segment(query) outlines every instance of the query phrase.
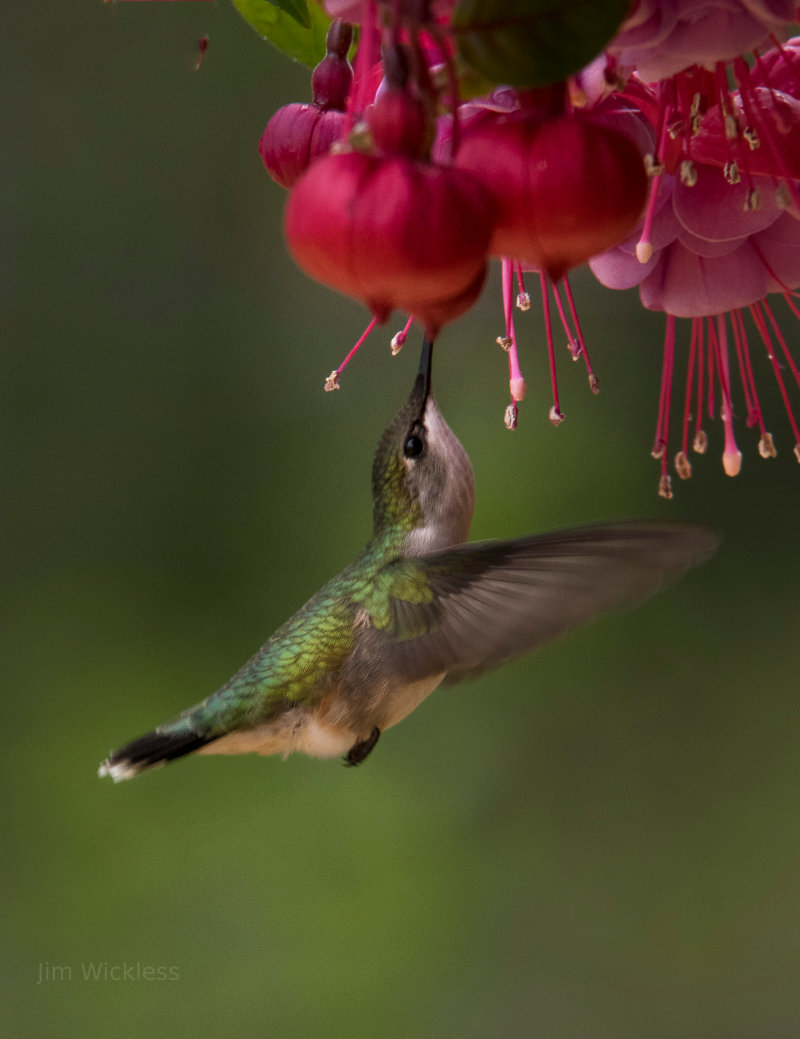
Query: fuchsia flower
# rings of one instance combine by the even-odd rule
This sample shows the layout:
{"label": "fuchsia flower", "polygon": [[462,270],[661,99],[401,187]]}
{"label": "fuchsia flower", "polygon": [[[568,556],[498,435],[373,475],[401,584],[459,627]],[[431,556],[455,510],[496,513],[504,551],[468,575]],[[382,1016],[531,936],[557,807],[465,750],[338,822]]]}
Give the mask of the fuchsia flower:
{"label": "fuchsia flower", "polygon": [[782,35],[786,24],[796,19],[797,5],[793,0],[772,0],[766,3],[755,0],[637,0],[608,50],[621,66],[635,72],[645,82],[661,80],[692,66],[715,68],[718,61],[729,61],[769,42],[773,34]]}
{"label": "fuchsia flower", "polygon": [[[314,104],[287,106],[270,122],[260,147],[271,176],[292,189],[285,223],[288,244],[299,264],[315,278],[364,302],[374,315],[366,332],[325,383],[329,390],[374,326],[396,308],[411,316],[391,344],[398,351],[414,319],[432,333],[467,310],[479,295],[488,255],[500,258],[505,329],[497,341],[508,353],[510,398],[505,424],[514,428],[525,392],[513,311],[532,307],[523,278],[531,270],[539,280],[552,387],[551,422],[561,423],[553,327],[560,320],[573,361],[582,357],[593,393],[598,387],[568,282],[568,269],[585,261],[608,288],[638,288],[643,306],[668,315],[655,453],[661,463],[660,494],[671,497],[668,450],[673,375],[681,366],[676,319],[691,320],[681,444],[673,462],[680,477],[690,476],[689,441],[702,453],[708,441],[702,422],[719,411],[724,427],[723,467],[733,476],[742,464],[733,426],[743,407],[747,425],[758,428],[761,456],[776,454],[759,402],[755,376],[761,351],[779,384],[800,460],[800,434],[790,398],[799,371],[766,299],[777,292],[800,317],[792,295],[800,286],[800,38],[784,42],[786,23],[798,18],[791,0],[637,0],[605,53],[561,83],[523,90],[497,83],[489,96],[460,101],[452,0],[322,0],[327,13],[360,25],[352,85],[345,44],[329,36],[329,55],[314,73]],[[473,42],[509,47],[515,72],[525,60],[499,0],[467,25]],[[522,21],[542,16],[522,11]]]}
{"label": "fuchsia flower", "polygon": [[740,472],[741,458],[734,431],[735,411],[733,377],[738,370],[748,426],[759,428],[759,454],[772,458],[776,453],[772,435],[767,431],[757,392],[751,343],[763,351],[779,385],[800,461],[800,436],[784,372],[800,386],[797,366],[766,298],[779,292],[797,314],[791,293],[800,286],[800,210],[797,184],[800,179],[800,83],[796,39],[756,59],[753,73],[742,59],[736,59],[732,71],[739,88],[731,93],[723,64],[710,73],[695,68],[661,84],[646,86],[634,79],[626,91],[629,100],[635,98],[660,131],[660,145],[648,210],[641,227],[618,246],[589,262],[599,280],[610,288],[638,287],[643,306],[668,314],[665,360],[654,454],[662,463],[660,494],[672,495],[668,469],[669,410],[676,348],[675,317],[693,321],[687,369],[681,446],[673,462],[681,479],[692,475],[688,456],[689,426],[694,419],[694,449],[702,454],[708,445],[702,416],[713,417],[715,385],[721,397],[720,413],[725,428],[724,469],[731,476]]}

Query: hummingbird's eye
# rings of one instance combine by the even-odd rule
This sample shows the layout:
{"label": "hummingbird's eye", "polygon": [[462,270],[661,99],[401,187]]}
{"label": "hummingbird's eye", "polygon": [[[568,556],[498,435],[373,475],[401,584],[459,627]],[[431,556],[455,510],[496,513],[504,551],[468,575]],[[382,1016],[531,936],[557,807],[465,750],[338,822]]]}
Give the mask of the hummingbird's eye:
{"label": "hummingbird's eye", "polygon": [[406,458],[411,459],[416,459],[423,453],[425,446],[423,439],[414,433],[406,437],[403,446],[403,453]]}

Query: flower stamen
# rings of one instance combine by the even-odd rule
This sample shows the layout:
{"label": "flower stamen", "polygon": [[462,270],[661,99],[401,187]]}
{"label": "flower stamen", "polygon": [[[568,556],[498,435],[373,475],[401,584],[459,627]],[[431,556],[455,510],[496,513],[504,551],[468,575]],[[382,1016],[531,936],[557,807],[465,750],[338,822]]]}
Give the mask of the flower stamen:
{"label": "flower stamen", "polygon": [[325,381],[325,390],[329,391],[340,388],[338,377],[350,362],[373,330],[378,322],[378,318],[374,316],[365,330],[345,357],[339,366],[329,375]]}
{"label": "flower stamen", "polygon": [[552,424],[557,426],[563,421],[565,417],[561,410],[558,391],[553,335],[548,292],[547,287],[547,277],[543,271],[540,275],[543,309],[547,343],[553,402],[549,412],[549,419]]}
{"label": "flower stamen", "polygon": [[392,356],[396,356],[401,350],[407,339],[408,333],[413,322],[413,316],[410,316],[404,328],[396,333],[392,338],[390,342],[390,347]]}

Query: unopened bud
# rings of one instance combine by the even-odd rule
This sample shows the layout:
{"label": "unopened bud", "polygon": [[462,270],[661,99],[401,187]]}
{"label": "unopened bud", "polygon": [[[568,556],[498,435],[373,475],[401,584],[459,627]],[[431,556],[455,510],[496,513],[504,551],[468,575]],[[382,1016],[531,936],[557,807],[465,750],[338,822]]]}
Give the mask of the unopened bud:
{"label": "unopened bud", "polygon": [[391,339],[390,346],[392,356],[396,356],[401,350],[406,340],[407,336],[406,331],[402,330],[396,333]]}
{"label": "unopened bud", "polygon": [[324,385],[325,392],[329,392],[340,389],[340,385],[338,379],[339,371],[334,369],[326,379]]}
{"label": "unopened bud", "polygon": [[693,440],[693,451],[698,454],[705,454],[708,446],[708,437],[703,429],[697,431]]}
{"label": "unopened bud", "polygon": [[760,438],[758,446],[759,453],[762,458],[773,458],[777,457],[777,453],[771,433],[765,432]]}
{"label": "unopened bud", "polygon": [[691,464],[685,452],[680,450],[675,456],[674,463],[676,472],[680,479],[685,480],[689,479],[692,475],[692,469]]}

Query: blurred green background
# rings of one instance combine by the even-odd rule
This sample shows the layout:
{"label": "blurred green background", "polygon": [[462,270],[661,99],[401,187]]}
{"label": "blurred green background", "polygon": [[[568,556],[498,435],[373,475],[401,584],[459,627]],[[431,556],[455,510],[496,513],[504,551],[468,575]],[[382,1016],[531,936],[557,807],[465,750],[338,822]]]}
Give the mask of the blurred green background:
{"label": "blurred green background", "polygon": [[[8,1036],[346,1036],[739,1037],[800,1035],[800,792],[797,571],[800,474],[765,358],[759,381],[781,457],[762,463],[752,434],[742,433],[743,473],[734,481],[722,475],[720,425],[709,426],[711,449],[671,504],[656,497],[658,466],[649,456],[656,411],[664,319],[640,312],[635,294],[610,294],[578,275],[575,291],[602,389],[593,399],[581,368],[559,358],[565,424],[553,430],[539,308],[517,319],[530,392],[514,435],[502,426],[506,392],[498,272],[478,309],[443,335],[436,365],[437,397],[474,461],[478,496],[473,537],[508,536],[591,520],[651,516],[704,520],[724,530],[725,544],[713,562],[637,612],[613,617],[475,683],[439,692],[384,740],[363,769],[307,759],[195,758],[116,787],[94,775],[107,752],[220,686],[279,623],[356,554],[370,532],[370,460],[380,432],[408,393],[417,361],[418,335],[395,360],[378,333],[343,377],[341,393],[323,394],[322,382],[364,326],[365,312],[304,279],[286,256],[280,237],[282,193],[263,173],[255,144],[276,106],[309,96],[308,74],[263,44],[227,3],[45,3],[4,11],[2,207],[3,275],[3,768],[3,1006]],[[165,968],[165,981],[131,977],[135,966]],[[195,74],[196,41],[209,33],[208,57]]]}

